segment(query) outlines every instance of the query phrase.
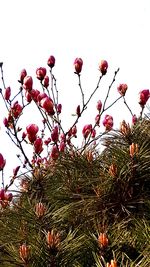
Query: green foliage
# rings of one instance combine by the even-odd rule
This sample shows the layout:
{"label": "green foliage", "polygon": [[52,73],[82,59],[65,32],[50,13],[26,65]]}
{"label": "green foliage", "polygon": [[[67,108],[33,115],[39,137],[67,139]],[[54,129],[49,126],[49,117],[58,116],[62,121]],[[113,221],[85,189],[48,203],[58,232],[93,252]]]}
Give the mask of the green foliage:
{"label": "green foliage", "polygon": [[[98,153],[95,148],[93,152],[93,159],[88,159],[86,150],[82,154],[77,150],[64,154],[48,166],[42,166],[35,168],[34,173],[30,176],[20,178],[27,181],[27,190],[21,190],[17,196],[12,206],[0,210],[0,266],[6,267],[27,266],[36,266],[40,267],[44,266],[79,267],[103,267],[114,258],[116,258],[118,266],[148,267],[150,260],[150,144],[150,120],[142,119],[128,131],[124,132],[120,130],[110,132],[104,137],[103,142],[105,148],[102,153]],[[24,262],[20,256],[19,249],[22,244],[27,245],[29,249],[28,258]],[[108,246],[102,247],[98,240],[99,234],[105,232],[108,236]],[[45,210],[42,216],[38,216],[35,208],[37,203],[43,203]],[[52,241],[51,245],[47,240],[47,232],[54,233],[55,238],[58,232],[59,238]],[[131,157],[130,150],[130,145],[137,144],[138,150]]]}

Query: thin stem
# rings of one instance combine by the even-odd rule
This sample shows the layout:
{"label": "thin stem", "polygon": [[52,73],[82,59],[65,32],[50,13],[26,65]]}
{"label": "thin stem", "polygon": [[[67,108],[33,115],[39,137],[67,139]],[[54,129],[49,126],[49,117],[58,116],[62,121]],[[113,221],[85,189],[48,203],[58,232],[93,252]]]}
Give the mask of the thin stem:
{"label": "thin stem", "polygon": [[133,113],[127,103],[125,99],[125,96],[123,96],[124,103],[131,114],[133,117]]}
{"label": "thin stem", "polygon": [[104,101],[103,108],[102,112],[104,112],[106,103],[107,100],[110,92],[110,90],[114,82],[115,82],[116,76],[120,69],[119,68],[115,71],[113,79],[110,85],[109,86],[106,97]]}
{"label": "thin stem", "polygon": [[80,74],[78,74],[79,82],[79,87],[81,92],[82,98],[82,103],[84,108],[85,103],[84,99],[84,95],[83,90],[81,84],[81,80],[80,76],[81,78]]}
{"label": "thin stem", "polygon": [[119,96],[115,101],[102,111],[104,112],[114,105],[116,102],[122,98],[122,96]]}

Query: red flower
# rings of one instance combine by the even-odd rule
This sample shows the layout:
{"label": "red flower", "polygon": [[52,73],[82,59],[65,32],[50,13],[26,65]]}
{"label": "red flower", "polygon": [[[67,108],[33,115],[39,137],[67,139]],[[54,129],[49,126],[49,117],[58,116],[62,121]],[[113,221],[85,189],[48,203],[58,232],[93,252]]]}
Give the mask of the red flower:
{"label": "red flower", "polygon": [[50,68],[53,68],[55,64],[55,57],[51,55],[48,59],[47,64]]}
{"label": "red flower", "polygon": [[134,114],[132,117],[132,124],[136,124],[137,120],[137,116]]}
{"label": "red flower", "polygon": [[54,115],[54,113],[55,113],[53,108],[54,106],[52,100],[48,97],[44,97],[46,98],[43,98],[40,102],[41,107],[50,115]]}
{"label": "red flower", "polygon": [[36,102],[38,102],[38,97],[40,93],[40,90],[39,92],[36,88],[36,90],[34,89],[33,88],[30,92],[32,99]]}
{"label": "red flower", "polygon": [[30,94],[27,90],[25,93],[25,95],[26,99],[29,104],[32,100],[32,97],[31,92]]}
{"label": "red flower", "polygon": [[46,76],[45,75],[43,83],[45,88],[48,88],[49,84],[49,78],[50,77]]}
{"label": "red flower", "polygon": [[92,125],[90,124],[88,124],[84,126],[82,132],[83,135],[85,139],[89,136],[88,135],[92,132]]}
{"label": "red flower", "polygon": [[46,75],[46,68],[42,67],[41,67],[37,69],[36,72],[37,79],[41,80],[42,81]]}
{"label": "red flower", "polygon": [[31,76],[26,76],[23,80],[23,86],[25,90],[31,91],[32,89],[33,84],[33,80]]}
{"label": "red flower", "polygon": [[58,104],[57,107],[57,111],[60,115],[62,109],[62,105],[60,104]]}
{"label": "red flower", "polygon": [[55,126],[53,130],[52,131],[51,135],[51,139],[53,142],[57,142],[58,140],[58,135],[59,137],[58,130],[58,126]]}
{"label": "red flower", "polygon": [[34,145],[34,149],[35,153],[40,154],[43,150],[43,143],[42,138],[39,137],[35,140]]}
{"label": "red flower", "polygon": [[75,71],[78,75],[80,73],[82,69],[83,61],[81,58],[76,58],[74,62]]}
{"label": "red flower", "polygon": [[80,106],[79,104],[76,109],[76,113],[79,118],[81,115]]}
{"label": "red flower", "polygon": [[3,156],[0,152],[0,171],[3,170],[4,166],[5,168],[6,161],[3,157]]}
{"label": "red flower", "polygon": [[36,135],[39,129],[37,125],[35,124],[31,124],[27,126],[26,129],[29,141],[32,143],[36,140]]}
{"label": "red flower", "polygon": [[102,103],[100,99],[97,103],[96,107],[99,112],[100,112],[102,107]]}
{"label": "red flower", "polygon": [[150,91],[147,89],[143,90],[140,92],[139,100],[139,104],[142,106],[146,106],[145,105],[148,100],[150,96]]}
{"label": "red flower", "polygon": [[17,167],[13,169],[13,177],[16,177],[18,172],[20,168],[20,166],[17,166]]}
{"label": "red flower", "polygon": [[101,71],[102,75],[105,75],[107,72],[108,66],[108,62],[106,60],[102,60],[99,65],[99,70]]}
{"label": "red flower", "polygon": [[120,84],[117,88],[118,92],[123,96],[125,96],[126,91],[128,88],[127,84]]}
{"label": "red flower", "polygon": [[7,99],[7,102],[10,98],[11,92],[11,88],[9,87],[8,86],[5,90],[4,97],[6,101]]}
{"label": "red flower", "polygon": [[25,69],[24,68],[21,72],[20,77],[20,82],[23,84],[24,79],[27,75],[27,73]]}
{"label": "red flower", "polygon": [[95,118],[95,124],[99,126],[100,120],[100,114],[97,114]]}
{"label": "red flower", "polygon": [[105,117],[103,121],[103,125],[104,125],[106,130],[110,131],[112,129],[113,125],[113,117],[109,115],[105,115]]}
{"label": "red flower", "polygon": [[57,146],[55,144],[52,148],[50,155],[50,157],[54,160],[56,160],[57,159],[59,155],[59,151]]}
{"label": "red flower", "polygon": [[60,152],[64,152],[66,145],[64,141],[61,141],[59,146],[59,150]]}
{"label": "red flower", "polygon": [[15,119],[17,119],[20,115],[22,111],[22,106],[17,102],[19,101],[16,101],[11,108],[12,114]]}

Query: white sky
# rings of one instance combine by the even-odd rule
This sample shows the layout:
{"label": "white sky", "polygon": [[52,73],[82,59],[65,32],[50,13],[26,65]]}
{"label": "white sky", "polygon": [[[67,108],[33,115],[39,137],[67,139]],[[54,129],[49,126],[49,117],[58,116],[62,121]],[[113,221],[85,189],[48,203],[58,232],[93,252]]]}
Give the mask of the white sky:
{"label": "white sky", "polygon": [[[64,120],[70,122],[70,114],[74,112],[76,106],[80,103],[81,97],[79,91],[77,77],[74,75],[73,62],[76,57],[81,57],[84,62],[82,78],[85,95],[88,97],[95,87],[99,75],[98,68],[98,64],[101,59],[106,59],[109,64],[109,68],[108,75],[104,78],[101,89],[99,90],[89,108],[89,112],[84,122],[87,123],[92,123],[95,116],[95,104],[98,100],[103,98],[115,70],[120,66],[120,71],[112,91],[112,99],[117,97],[116,87],[120,83],[127,83],[129,88],[126,96],[129,104],[132,107],[133,113],[138,113],[140,109],[137,102],[138,98],[138,92],[143,89],[150,89],[149,67],[150,57],[150,40],[149,36],[150,30],[150,0],[144,0],[75,0],[28,0],[24,1],[20,0],[0,0],[0,61],[4,61],[4,72],[6,85],[11,87],[16,93],[19,87],[17,81],[20,71],[26,67],[28,74],[34,77],[36,68],[42,66],[46,66],[47,59],[52,53],[56,59],[56,66],[54,70],[57,78],[57,84],[60,91],[60,99],[63,105],[64,115]],[[114,121],[116,116],[116,122],[120,121],[124,118],[131,121],[130,115],[127,109],[123,107],[123,103],[120,103],[111,111],[106,112],[114,115]],[[13,166],[8,140],[3,137],[4,133],[2,128],[0,135],[0,152],[3,153],[10,163],[8,168]],[[4,115],[4,108],[0,100],[1,109],[0,116],[1,127],[3,128],[2,122]],[[39,87],[35,78],[34,83],[37,89]],[[32,111],[30,115],[30,124],[32,121]],[[94,113],[92,113],[92,107],[94,107]]]}

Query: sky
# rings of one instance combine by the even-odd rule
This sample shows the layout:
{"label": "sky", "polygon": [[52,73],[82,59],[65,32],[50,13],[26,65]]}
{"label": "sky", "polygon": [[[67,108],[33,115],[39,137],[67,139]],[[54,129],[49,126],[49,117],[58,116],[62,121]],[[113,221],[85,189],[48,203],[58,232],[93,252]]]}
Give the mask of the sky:
{"label": "sky", "polygon": [[[76,57],[80,57],[83,59],[82,84],[84,92],[87,98],[95,88],[99,77],[98,64],[103,59],[107,60],[109,65],[108,73],[102,82],[99,90],[92,100],[87,113],[83,119],[82,124],[91,123],[96,115],[95,111],[95,107],[97,100],[102,99],[103,100],[113,77],[114,71],[119,67],[120,69],[110,95],[110,101],[118,97],[117,86],[120,83],[126,83],[128,87],[126,98],[129,105],[132,109],[133,113],[138,114],[140,110],[138,103],[138,94],[141,89],[150,89],[150,80],[149,69],[150,55],[149,51],[150,47],[149,28],[150,22],[150,0],[76,0],[41,0],[28,0],[24,1],[20,0],[0,0],[0,62],[4,63],[3,67],[6,85],[11,87],[14,94],[18,91],[19,87],[17,82],[21,69],[26,68],[28,75],[32,75],[34,79],[34,85],[37,89],[39,85],[37,82],[35,74],[36,68],[41,66],[46,67],[47,60],[50,55],[54,55],[56,59],[56,65],[54,71],[57,80],[57,84],[64,113],[62,120],[67,127],[72,119],[71,114],[74,113],[76,106],[81,103],[81,97],[78,85],[77,77],[74,73],[73,62]],[[1,109],[0,116],[0,152],[4,154],[8,162],[6,172],[12,168],[16,163],[14,157],[12,162],[12,154],[15,149],[4,135],[4,131],[2,123],[3,117],[7,114],[4,108],[2,101],[0,99],[0,105]],[[114,115],[115,126],[124,118],[131,123],[131,117],[127,109],[123,105],[122,101],[107,113]],[[25,119],[25,124],[32,123],[35,118],[33,111],[29,111],[28,115]],[[2,84],[0,80],[0,88]]]}

